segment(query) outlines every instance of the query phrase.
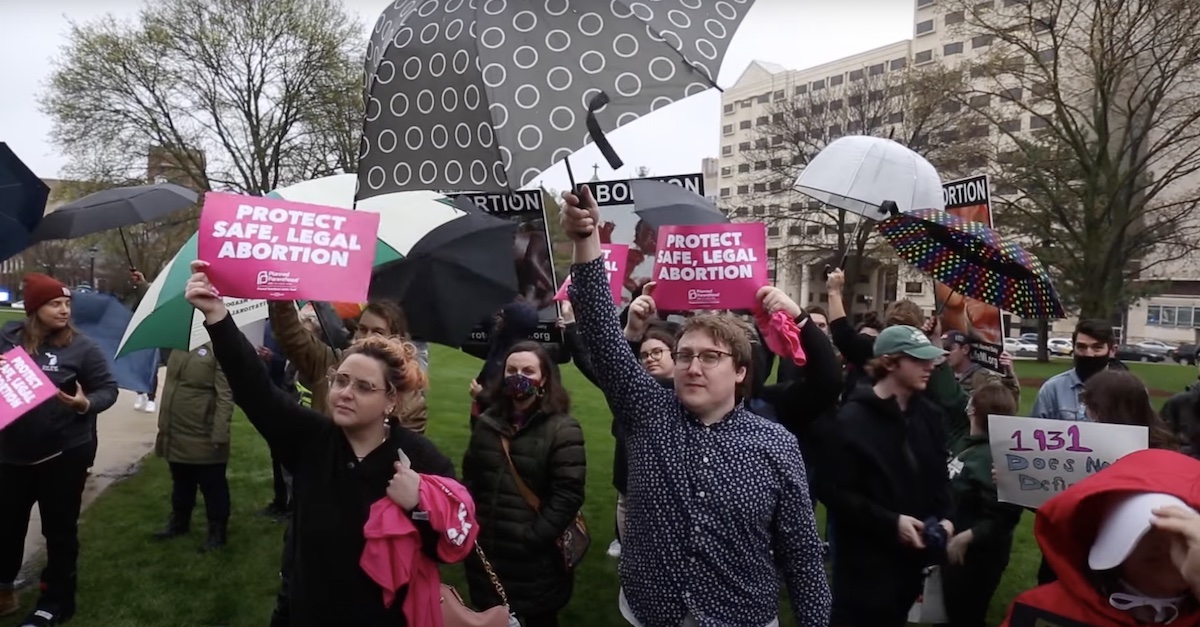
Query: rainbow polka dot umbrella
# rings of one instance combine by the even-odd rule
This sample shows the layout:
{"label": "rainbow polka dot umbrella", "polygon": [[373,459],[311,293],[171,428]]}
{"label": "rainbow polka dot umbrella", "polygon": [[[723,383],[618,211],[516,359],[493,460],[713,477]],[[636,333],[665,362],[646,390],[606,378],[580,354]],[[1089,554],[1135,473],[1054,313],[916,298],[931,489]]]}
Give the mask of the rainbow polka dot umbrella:
{"label": "rainbow polka dot umbrella", "polygon": [[1044,267],[1036,257],[1016,244],[1004,241],[996,231],[981,223],[966,220],[937,209],[920,209],[894,216],[877,224],[877,230],[895,249],[899,257],[962,295],[991,304],[1025,318],[1061,318],[1065,315],[1061,302]]}

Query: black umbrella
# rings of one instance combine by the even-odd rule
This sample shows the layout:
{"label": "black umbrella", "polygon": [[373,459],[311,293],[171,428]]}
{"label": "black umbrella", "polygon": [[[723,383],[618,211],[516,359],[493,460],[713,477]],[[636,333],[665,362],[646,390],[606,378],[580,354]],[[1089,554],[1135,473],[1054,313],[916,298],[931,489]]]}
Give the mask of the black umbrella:
{"label": "black umbrella", "polygon": [[7,259],[27,248],[33,241],[31,235],[43,218],[50,188],[28,168],[4,142],[0,142],[0,260]]}
{"label": "black umbrella", "polygon": [[[198,193],[178,185],[163,182],[161,184],[113,188],[94,193],[58,208],[43,220],[33,235],[35,241],[73,239],[109,230],[158,220],[194,205],[198,199]],[[132,262],[123,232],[121,238],[132,267]]]}
{"label": "black umbrella", "polygon": [[[545,2],[428,0],[424,2],[395,2],[381,13],[366,52],[366,112],[359,170],[358,200],[398,191],[424,189],[507,192],[532,183],[547,169],[592,139],[612,162],[617,156],[605,146],[600,128],[617,127],[714,86],[724,53],[754,0],[712,2],[708,0],[667,0],[649,3],[626,0],[549,0]],[[607,104],[598,95],[612,96]]]}
{"label": "black umbrella", "polygon": [[384,298],[397,302],[404,308],[412,335],[428,341],[454,347],[462,346],[477,322],[513,300],[518,292],[518,280],[512,254],[517,223],[474,212],[435,227],[415,244],[405,258],[376,267],[373,273],[369,294],[370,298]]}
{"label": "black umbrella", "polygon": [[731,222],[710,200],[680,186],[664,182],[645,179],[632,179],[630,183],[630,193],[634,201],[635,213],[652,228],[670,225],[677,226],[722,224]]}

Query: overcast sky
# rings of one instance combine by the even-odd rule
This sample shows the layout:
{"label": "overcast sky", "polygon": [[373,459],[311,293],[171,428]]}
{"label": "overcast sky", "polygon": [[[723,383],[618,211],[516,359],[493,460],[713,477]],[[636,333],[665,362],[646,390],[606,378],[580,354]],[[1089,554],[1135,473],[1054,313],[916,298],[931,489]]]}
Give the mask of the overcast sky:
{"label": "overcast sky", "polygon": [[[914,9],[912,0],[757,0],[731,45],[717,81],[722,86],[732,85],[752,60],[764,60],[800,70],[911,37]],[[142,0],[0,0],[0,136],[40,177],[55,178],[66,160],[50,141],[51,121],[38,110],[37,97],[47,84],[52,59],[66,42],[67,20],[87,21],[108,13],[124,18],[135,17]],[[571,161],[580,178],[590,178],[592,163],[601,163],[599,174],[605,179],[628,176],[636,166],[645,165],[656,175],[698,172],[701,158],[716,156],[719,149],[720,94],[715,89],[659,111],[609,134],[610,140],[627,165],[621,172],[613,173],[594,149],[583,149]],[[359,16],[368,30],[389,0],[343,0],[348,10]],[[560,165],[543,176],[544,185],[560,189],[566,187],[566,178]]]}

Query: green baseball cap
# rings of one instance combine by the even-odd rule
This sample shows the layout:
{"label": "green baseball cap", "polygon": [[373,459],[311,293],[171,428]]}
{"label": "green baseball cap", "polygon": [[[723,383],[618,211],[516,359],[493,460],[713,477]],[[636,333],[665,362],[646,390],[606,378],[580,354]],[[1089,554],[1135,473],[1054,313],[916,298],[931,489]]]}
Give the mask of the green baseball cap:
{"label": "green baseball cap", "polygon": [[933,360],[945,356],[947,352],[932,344],[924,332],[915,327],[904,325],[896,325],[885,328],[876,339],[874,346],[874,353],[876,357],[901,353],[920,360]]}

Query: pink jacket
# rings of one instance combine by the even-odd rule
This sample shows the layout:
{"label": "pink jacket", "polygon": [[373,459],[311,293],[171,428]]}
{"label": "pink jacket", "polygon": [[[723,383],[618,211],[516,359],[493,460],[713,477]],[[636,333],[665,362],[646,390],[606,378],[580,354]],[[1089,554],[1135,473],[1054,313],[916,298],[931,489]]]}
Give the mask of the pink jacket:
{"label": "pink jacket", "polygon": [[[425,627],[442,627],[439,572],[437,563],[423,552],[420,533],[408,514],[386,496],[372,505],[364,531],[366,541],[359,565],[382,588],[385,606],[391,606],[399,589],[408,585],[408,590],[403,603],[403,611],[409,625]],[[429,514],[429,523],[439,535],[436,551],[438,559],[446,564],[463,561],[472,551],[478,531],[474,503],[465,487],[450,478],[423,474],[420,489],[420,507]]]}
{"label": "pink jacket", "polygon": [[781,358],[789,359],[798,366],[806,365],[807,358],[800,339],[800,328],[792,318],[784,311],[778,311],[773,314],[767,314],[759,305],[754,312],[754,317],[769,350]]}

